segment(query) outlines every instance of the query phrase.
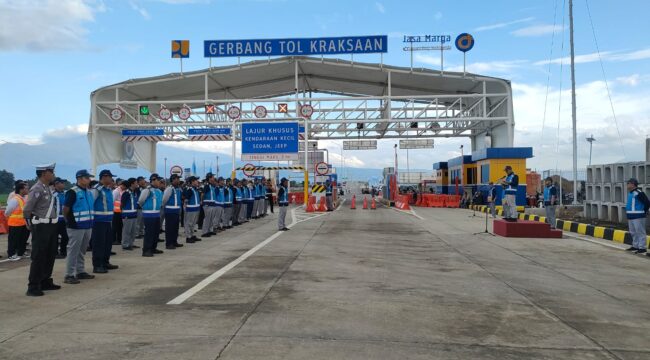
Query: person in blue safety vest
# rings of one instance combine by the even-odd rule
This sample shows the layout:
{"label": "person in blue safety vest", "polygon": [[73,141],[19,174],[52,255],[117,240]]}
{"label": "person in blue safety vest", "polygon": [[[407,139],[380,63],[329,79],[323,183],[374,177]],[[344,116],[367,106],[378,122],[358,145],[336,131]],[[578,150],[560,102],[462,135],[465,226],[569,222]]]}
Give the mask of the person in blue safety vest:
{"label": "person in blue safety vest", "polygon": [[194,230],[197,223],[200,211],[200,194],[198,189],[199,185],[198,178],[191,175],[187,180],[188,185],[183,194],[185,209],[184,226],[186,241],[188,243],[192,243],[202,240],[194,235]]}
{"label": "person in blue safety vest", "polygon": [[264,184],[266,180],[265,178],[260,178],[262,179],[258,179],[256,186],[257,202],[257,217],[260,218],[265,216],[264,211],[265,194],[266,194],[265,188],[263,184]]}
{"label": "person in blue safety vest", "polygon": [[511,166],[507,165],[504,169],[506,176],[501,179],[501,184],[504,189],[504,195],[502,203],[503,204],[504,220],[513,222],[517,221],[518,216],[516,208],[516,196],[519,183],[518,175],[515,174]]}
{"label": "person in blue safety vest", "polygon": [[286,178],[282,178],[280,182],[280,186],[278,188],[278,205],[279,209],[278,224],[278,229],[281,231],[285,231],[290,230],[286,226],[286,216],[289,204],[289,200],[288,181]]}
{"label": "person in blue safety vest", "polygon": [[234,201],[232,215],[231,220],[233,226],[241,225],[239,221],[242,204],[243,199],[243,195],[241,187],[241,183],[236,177],[233,181],[231,189],[234,194]]}
{"label": "person in blue safety vest", "polygon": [[644,254],[648,255],[646,248],[647,235],[646,232],[646,219],[650,206],[650,202],[644,192],[638,188],[638,180],[634,178],[630,178],[627,182],[627,187],[628,193],[626,205],[626,215],[628,222],[629,231],[633,241],[632,246],[626,250],[633,251],[637,254]]}
{"label": "person in blue safety vest", "polygon": [[544,204],[546,216],[546,222],[550,224],[552,229],[556,229],[556,216],[557,194],[557,187],[553,184],[553,180],[550,176],[545,179],[545,185],[543,193],[544,200]]}
{"label": "person in blue safety vest", "polygon": [[99,184],[91,190],[95,198],[94,207],[94,221],[91,239],[92,249],[93,273],[106,273],[110,270],[118,269],[118,266],[110,263],[110,259],[113,240],[112,226],[114,207],[112,188],[114,175],[106,169],[99,172]]}
{"label": "person in blue safety vest", "polygon": [[492,218],[496,218],[496,208],[495,204],[496,200],[496,188],[493,182],[489,182],[489,186],[488,190],[487,197],[488,204]]}
{"label": "person in blue safety vest", "polygon": [[143,189],[138,199],[138,203],[142,209],[143,218],[145,230],[142,252],[142,257],[151,257],[155,254],[162,254],[163,251],[157,249],[158,237],[160,230],[160,210],[161,212],[163,193],[159,188],[162,178],[155,173],[150,176],[150,185]]}
{"label": "person in blue safety vest", "polygon": [[248,222],[252,217],[252,213],[254,205],[254,197],[253,186],[252,181],[247,180],[243,180],[244,182],[243,186],[244,188],[244,195],[246,207],[246,217],[245,221]]}
{"label": "person in blue safety vest", "polygon": [[221,225],[223,229],[228,229],[232,228],[230,221],[232,217],[234,195],[231,188],[231,181],[229,177],[222,186],[224,199],[223,204],[224,209],[222,215],[221,221]]}
{"label": "person in blue safety vest", "polygon": [[180,176],[177,174],[172,174],[169,181],[169,185],[164,192],[162,201],[164,205],[165,223],[165,235],[166,249],[171,250],[184,246],[178,242],[178,238],[180,219],[180,215],[182,204],[182,191],[180,187]]}
{"label": "person in blue safety vest", "polygon": [[63,215],[66,220],[67,232],[69,240],[67,247],[66,269],[64,279],[64,283],[71,284],[79,284],[79,280],[92,279],[96,276],[86,273],[85,266],[85,257],[86,251],[91,239],[94,216],[94,198],[93,194],[89,189],[91,174],[85,169],[76,172],[76,183],[71,189],[66,192],[63,207]]}
{"label": "person in blue safety vest", "polygon": [[257,219],[258,217],[259,201],[260,198],[259,193],[259,179],[254,179],[252,185],[253,207],[251,215],[252,220],[253,219]]}
{"label": "person in blue safety vest", "polygon": [[216,192],[216,186],[217,184],[214,175],[211,173],[206,173],[205,184],[203,188],[203,196],[202,201],[204,213],[204,218],[202,226],[202,238],[206,238],[217,234],[212,230],[216,225],[214,222],[217,205],[216,201],[217,197]]}
{"label": "person in blue safety vest", "polygon": [[327,211],[332,211],[334,210],[333,201],[333,193],[332,185],[330,180],[326,180],[325,185],[326,199]]}
{"label": "person in blue safety vest", "polygon": [[[137,233],[136,238],[144,238],[144,223],[142,211],[141,207],[137,204]],[[146,182],[144,177],[140,176],[136,179],[138,186],[134,193],[138,200],[141,194],[141,193],[147,186]]]}
{"label": "person in blue safety vest", "polygon": [[59,250],[56,259],[64,259],[67,255],[67,247],[69,240],[67,232],[65,219],[62,211],[65,200],[65,180],[57,177],[54,181],[54,185],[55,193],[58,198],[59,209],[58,210],[59,215],[57,224],[57,228],[59,239]]}
{"label": "person in blue safety vest", "polygon": [[217,184],[215,188],[216,198],[216,210],[214,214],[213,222],[215,229],[219,232],[224,230],[222,223],[222,218],[224,213],[225,199],[224,178],[220,176],[217,180]]}
{"label": "person in blue safety vest", "polygon": [[122,222],[122,234],[121,241],[122,249],[129,251],[139,247],[134,245],[135,238],[137,234],[137,217],[138,207],[136,194],[135,192],[138,187],[137,179],[133,178],[129,178],[122,183],[126,186],[126,190],[122,192],[120,203]]}

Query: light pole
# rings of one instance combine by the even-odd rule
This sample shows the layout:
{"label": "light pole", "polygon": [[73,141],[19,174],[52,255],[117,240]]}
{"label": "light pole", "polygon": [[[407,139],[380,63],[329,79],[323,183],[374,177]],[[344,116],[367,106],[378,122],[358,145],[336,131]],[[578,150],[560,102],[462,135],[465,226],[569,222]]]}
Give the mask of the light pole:
{"label": "light pole", "polygon": [[166,178],[167,174],[166,176],[167,172],[167,157],[165,157],[164,160],[164,175]]}
{"label": "light pole", "polygon": [[219,176],[219,156],[216,156],[216,175],[218,179]]}
{"label": "light pole", "polygon": [[593,142],[597,140],[593,137],[593,134],[589,136],[591,137],[586,138],[586,139],[590,144],[589,161],[589,165],[591,165],[592,161],[592,150]]}

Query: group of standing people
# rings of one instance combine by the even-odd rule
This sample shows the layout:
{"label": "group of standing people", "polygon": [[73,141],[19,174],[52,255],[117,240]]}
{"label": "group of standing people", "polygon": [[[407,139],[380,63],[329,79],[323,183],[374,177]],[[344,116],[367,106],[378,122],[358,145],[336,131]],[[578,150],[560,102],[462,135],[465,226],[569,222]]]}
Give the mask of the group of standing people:
{"label": "group of standing people", "polygon": [[[65,284],[76,284],[95,277],[86,270],[85,257],[87,251],[92,251],[92,273],[104,274],[111,270],[117,270],[119,266],[111,263],[112,246],[119,243],[125,251],[136,250],[135,239],[143,238],[142,257],[151,257],[164,252],[157,248],[158,242],[165,242],[166,250],[174,250],[183,246],[179,241],[179,232],[182,226],[186,244],[190,244],[215,235],[219,232],[268,215],[268,209],[273,213],[274,191],[271,181],[263,178],[247,180],[217,178],[209,172],[202,184],[198,177],[190,176],[184,183],[178,175],[171,175],[168,182],[157,174],[151,174],[148,184],[143,177],[116,180],[110,170],[102,170],[95,181],[87,170],[77,170],[75,185],[65,192],[65,181],[54,176],[55,163],[36,167],[37,183],[29,189],[26,182],[17,181],[6,210],[9,228],[8,254],[11,260],[18,260],[27,256],[26,246],[30,233],[32,238],[31,261],[27,292],[27,296],[43,296],[45,291],[61,289],[53,282],[52,274],[55,258],[66,258]],[[288,180],[283,178],[278,187],[278,204],[280,211],[277,230],[288,231],[285,224],[289,197]],[[194,235],[198,225],[201,230],[201,238]],[[163,231],[166,239],[158,239]]]}

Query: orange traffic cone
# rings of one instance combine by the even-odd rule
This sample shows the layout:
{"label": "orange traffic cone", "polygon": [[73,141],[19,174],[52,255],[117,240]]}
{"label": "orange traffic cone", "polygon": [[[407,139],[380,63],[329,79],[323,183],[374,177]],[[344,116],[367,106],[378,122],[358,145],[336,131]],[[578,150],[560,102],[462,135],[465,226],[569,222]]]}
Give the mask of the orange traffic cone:
{"label": "orange traffic cone", "polygon": [[376,203],[375,198],[372,198],[371,205],[371,209],[376,210]]}
{"label": "orange traffic cone", "polygon": [[311,195],[308,199],[307,203],[306,212],[314,212],[315,210],[314,206],[315,198],[312,196]]}
{"label": "orange traffic cone", "polygon": [[325,196],[322,196],[320,199],[318,211],[321,212],[325,212],[327,211],[326,202]]}
{"label": "orange traffic cone", "polygon": [[353,195],[352,199],[351,200],[351,208],[349,209],[356,209],[356,195]]}
{"label": "orange traffic cone", "polygon": [[363,207],[363,209],[368,209],[368,205],[367,198],[368,197],[364,196]]}
{"label": "orange traffic cone", "polygon": [[4,214],[4,210],[2,211],[0,211],[0,234],[7,234],[8,232],[8,227],[7,220]]}

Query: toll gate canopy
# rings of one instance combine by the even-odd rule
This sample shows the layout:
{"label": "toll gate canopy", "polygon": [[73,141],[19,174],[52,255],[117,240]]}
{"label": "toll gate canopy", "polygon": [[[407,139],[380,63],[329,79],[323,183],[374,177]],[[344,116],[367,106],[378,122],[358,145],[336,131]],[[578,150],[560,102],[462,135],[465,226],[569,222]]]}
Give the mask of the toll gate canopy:
{"label": "toll gate canopy", "polygon": [[[332,139],[370,139],[471,137],[473,151],[487,146],[512,147],[514,126],[511,83],[507,80],[475,74],[391,66],[379,63],[363,63],[331,58],[299,57],[282,57],[196,71],[129,80],[99,89],[91,93],[91,111],[89,131],[93,168],[106,163],[120,163],[127,156],[139,167],[155,171],[157,142],[203,140],[240,141],[241,124],[247,122],[300,122],[305,131],[300,138],[311,140]],[[223,135],[199,138],[190,136],[189,129],[224,129]],[[155,130],[151,136],[125,138],[121,131],[126,129],[137,130]],[[300,112],[308,104],[314,112]],[[146,113],[141,112],[140,106],[147,106]]]}

